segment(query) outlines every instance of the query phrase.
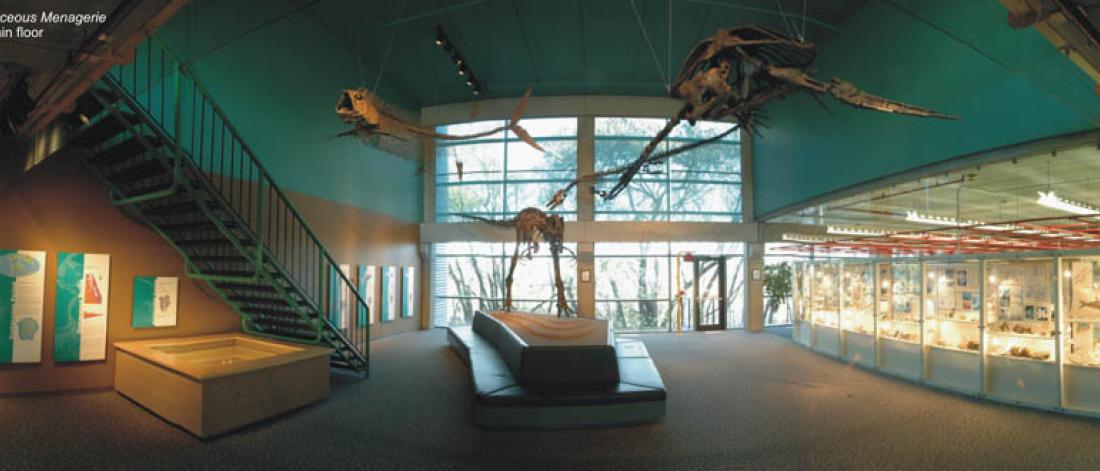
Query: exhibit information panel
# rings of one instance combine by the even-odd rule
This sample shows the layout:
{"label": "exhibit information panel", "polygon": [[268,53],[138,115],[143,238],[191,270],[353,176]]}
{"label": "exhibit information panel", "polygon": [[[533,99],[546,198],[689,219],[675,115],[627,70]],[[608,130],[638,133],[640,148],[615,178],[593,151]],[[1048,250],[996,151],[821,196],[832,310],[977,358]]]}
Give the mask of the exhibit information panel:
{"label": "exhibit information panel", "polygon": [[401,310],[402,318],[409,318],[414,316],[415,312],[415,267],[404,267],[402,272],[403,276],[402,285],[402,305]]}
{"label": "exhibit information panel", "polygon": [[57,286],[55,308],[54,361],[59,362],[93,361],[106,359],[110,256],[101,254],[60,253],[58,257]]}
{"label": "exhibit information panel", "polygon": [[139,276],[134,278],[132,322],[132,327],[139,328],[173,327],[177,324],[177,311],[179,279],[175,277],[161,277]]}
{"label": "exhibit information panel", "polygon": [[42,325],[44,306],[45,272],[46,253],[40,251],[0,250],[0,364],[15,363],[37,363],[41,361],[42,336]]}
{"label": "exhibit information panel", "polygon": [[360,294],[364,301],[365,307],[361,306],[358,311],[358,317],[359,327],[368,324],[372,324],[378,310],[376,289],[377,287],[377,267],[373,266],[361,265],[359,270],[358,287]]}
{"label": "exhibit information panel", "polygon": [[383,267],[382,282],[382,293],[380,317],[381,322],[387,322],[391,321],[395,318],[399,295],[398,291],[399,287],[397,276],[398,267],[387,266]]}

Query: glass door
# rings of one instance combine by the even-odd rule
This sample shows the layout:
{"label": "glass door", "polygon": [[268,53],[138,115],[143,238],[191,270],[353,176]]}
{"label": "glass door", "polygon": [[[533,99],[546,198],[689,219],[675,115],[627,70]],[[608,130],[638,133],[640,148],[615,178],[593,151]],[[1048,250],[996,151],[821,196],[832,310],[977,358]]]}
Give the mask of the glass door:
{"label": "glass door", "polygon": [[722,257],[706,257],[694,256],[693,261],[693,305],[695,330],[724,330],[726,326],[727,302],[725,293],[726,279],[726,265]]}

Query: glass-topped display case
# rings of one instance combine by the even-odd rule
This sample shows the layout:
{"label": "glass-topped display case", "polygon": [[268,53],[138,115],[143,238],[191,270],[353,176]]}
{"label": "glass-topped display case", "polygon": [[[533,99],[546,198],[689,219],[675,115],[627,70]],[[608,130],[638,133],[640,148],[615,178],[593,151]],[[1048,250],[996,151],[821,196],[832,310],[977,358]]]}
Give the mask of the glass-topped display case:
{"label": "glass-topped display case", "polygon": [[1053,301],[1053,260],[986,261],[987,280],[985,291],[986,305],[986,332],[989,340],[987,354],[1049,362],[1054,362],[1054,334],[1056,330]]}
{"label": "glass-topped display case", "polygon": [[1064,260],[1062,265],[1063,275],[1063,291],[1062,306],[1065,313],[1064,355],[1066,364],[1100,367],[1100,257]]}
{"label": "glass-topped display case", "polygon": [[839,311],[838,296],[839,292],[838,285],[838,265],[834,263],[818,263],[813,265],[812,296],[810,309],[812,322],[817,325],[836,327]]}
{"label": "glass-topped display case", "polygon": [[926,263],[925,270],[926,276],[924,306],[925,343],[932,346],[957,350],[977,352],[980,350],[980,264],[976,262],[963,262],[959,263]]}
{"label": "glass-topped display case", "polygon": [[846,331],[850,331],[873,335],[874,331],[874,277],[873,266],[868,263],[847,263],[841,266],[841,275],[840,310],[841,328]]}
{"label": "glass-topped display case", "polygon": [[889,278],[881,280],[889,286],[879,286],[888,290],[885,300],[880,293],[879,331],[880,337],[914,343],[920,343],[920,326],[921,268],[919,262],[897,262],[889,265]]}

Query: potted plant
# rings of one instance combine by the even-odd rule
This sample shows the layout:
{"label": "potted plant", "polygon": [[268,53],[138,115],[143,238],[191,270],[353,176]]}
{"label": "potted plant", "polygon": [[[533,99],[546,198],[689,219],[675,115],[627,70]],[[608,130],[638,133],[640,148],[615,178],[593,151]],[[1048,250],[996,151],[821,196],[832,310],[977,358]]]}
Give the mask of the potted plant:
{"label": "potted plant", "polygon": [[765,295],[768,298],[764,308],[765,313],[766,325],[771,324],[775,313],[782,304],[786,304],[789,318],[790,302],[784,302],[789,300],[791,296],[791,268],[789,262],[783,262],[776,265],[768,265],[764,267],[764,277],[763,281],[764,285]]}

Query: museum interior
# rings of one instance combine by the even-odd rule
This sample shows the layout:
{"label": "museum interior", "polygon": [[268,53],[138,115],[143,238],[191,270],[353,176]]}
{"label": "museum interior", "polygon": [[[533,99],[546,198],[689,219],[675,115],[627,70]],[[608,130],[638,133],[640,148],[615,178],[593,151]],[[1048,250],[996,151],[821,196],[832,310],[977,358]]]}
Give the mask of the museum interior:
{"label": "museum interior", "polygon": [[0,468],[178,469],[1099,469],[1100,438],[1100,2],[1079,0],[0,0],[0,424]]}

